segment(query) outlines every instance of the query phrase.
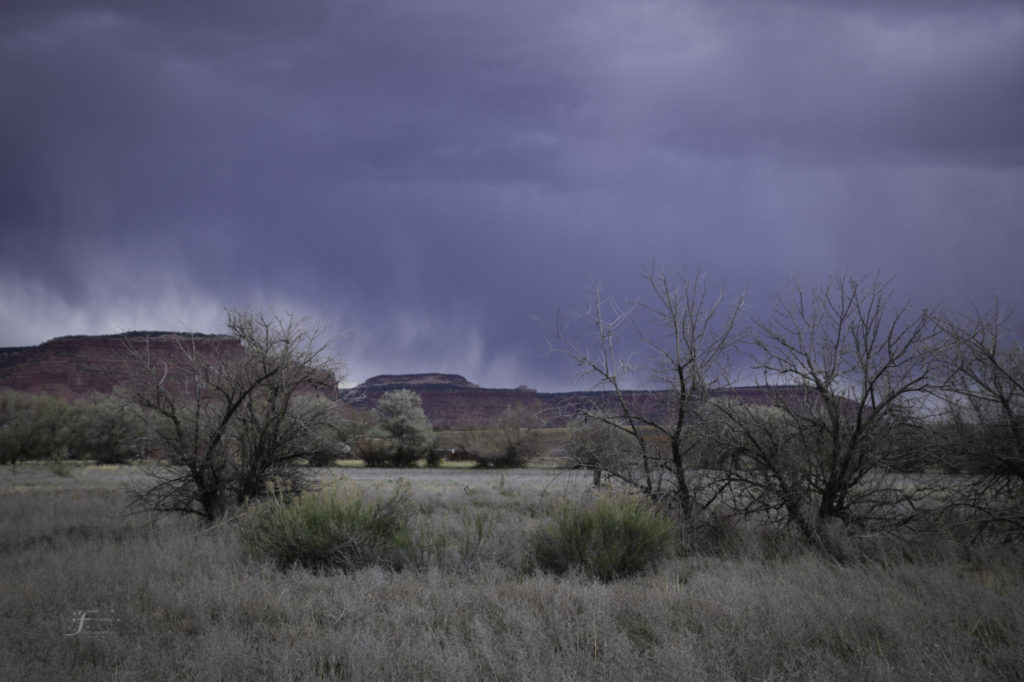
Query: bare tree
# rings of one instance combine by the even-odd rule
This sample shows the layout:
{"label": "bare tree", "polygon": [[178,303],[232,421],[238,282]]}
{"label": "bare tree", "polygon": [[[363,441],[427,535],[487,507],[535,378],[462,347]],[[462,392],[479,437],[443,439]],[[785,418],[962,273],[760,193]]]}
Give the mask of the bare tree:
{"label": "bare tree", "polygon": [[605,471],[615,471],[636,460],[635,442],[627,433],[615,426],[610,426],[617,421],[613,415],[596,415],[592,412],[578,415],[568,423],[567,436],[563,448],[566,455],[574,466],[591,471],[593,486],[600,487]]}
{"label": "bare tree", "polygon": [[753,343],[767,405],[724,395],[711,405],[723,419],[718,431],[719,441],[736,460],[727,473],[731,495],[724,496],[739,512],[766,515],[796,526],[805,538],[820,543],[823,530],[833,523],[877,526],[909,521],[914,507],[914,490],[891,477],[892,472],[905,470],[914,455],[913,446],[922,426],[927,391],[934,386],[940,336],[932,313],[913,309],[909,303],[893,304],[892,281],[875,277],[856,278],[845,274],[831,277],[824,286],[807,288],[796,283],[790,298],[777,297],[773,318],[756,322]]}
{"label": "bare tree", "polygon": [[948,379],[942,394],[949,409],[944,447],[940,449],[949,467],[972,475],[961,487],[956,503],[975,512],[982,522],[982,530],[1017,536],[1024,534],[1024,329],[1014,326],[1013,311],[1002,306],[996,299],[989,310],[975,309],[968,315],[949,315],[940,323],[950,342],[945,356]]}
{"label": "bare tree", "polygon": [[[181,336],[175,342],[173,357],[154,353],[150,340],[126,339],[128,351],[140,372],[134,390],[135,401],[150,414],[156,448],[164,457],[155,473],[156,483],[136,492],[134,503],[139,509],[196,514],[209,521],[217,520],[232,505],[266,493],[268,484],[275,479],[287,488],[302,487],[302,473],[297,466],[313,434],[321,433],[325,423],[338,417],[333,403],[337,390],[335,363],[327,356],[328,343],[322,340],[322,330],[290,315],[284,316],[228,309],[226,326],[231,334],[219,337]],[[314,395],[330,396],[327,402],[309,400]]]}
{"label": "bare tree", "polygon": [[[729,384],[730,353],[738,340],[737,325],[743,299],[730,300],[724,291],[710,292],[703,275],[673,277],[650,270],[643,274],[653,296],[648,302],[638,300],[621,307],[603,296],[596,286],[589,308],[566,322],[556,321],[554,351],[568,355],[577,365],[582,377],[604,393],[577,409],[591,424],[601,424],[626,437],[632,446],[619,457],[586,455],[579,465],[636,488],[658,502],[670,499],[685,520],[694,516],[696,503],[689,469],[697,464],[702,443],[696,418],[711,389]],[[590,328],[589,335],[577,336],[578,323]]]}

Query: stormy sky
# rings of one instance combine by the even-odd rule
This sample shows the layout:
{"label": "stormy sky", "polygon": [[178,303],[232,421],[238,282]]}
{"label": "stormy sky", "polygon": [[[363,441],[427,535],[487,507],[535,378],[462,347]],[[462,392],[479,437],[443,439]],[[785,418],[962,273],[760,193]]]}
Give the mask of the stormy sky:
{"label": "stormy sky", "polygon": [[812,282],[840,270],[893,275],[898,295],[922,302],[1001,299],[1024,308],[1024,2],[794,0],[789,2],[390,0],[210,0],[206,2],[103,0],[5,0],[0,7],[0,346],[37,344],[58,335],[149,329],[219,331],[225,306],[270,308],[310,316],[345,336],[336,347],[353,383],[382,372],[455,371],[484,386],[569,387],[574,369],[564,359],[544,354],[556,313],[584,307],[592,281],[620,298],[643,292],[642,269],[701,271],[747,294],[755,315],[796,276]]}

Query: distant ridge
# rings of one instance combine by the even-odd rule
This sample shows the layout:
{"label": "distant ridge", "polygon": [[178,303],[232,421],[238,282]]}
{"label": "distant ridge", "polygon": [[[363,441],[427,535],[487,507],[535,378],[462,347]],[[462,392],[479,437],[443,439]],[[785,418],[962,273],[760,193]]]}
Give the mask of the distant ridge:
{"label": "distant ridge", "polygon": [[[411,390],[420,396],[424,411],[434,427],[444,429],[468,429],[486,426],[495,422],[510,408],[537,416],[546,426],[557,427],[565,426],[574,415],[578,407],[585,405],[613,405],[613,393],[598,391],[588,391],[541,393],[524,385],[514,388],[481,388],[458,374],[425,374],[378,375],[353,388],[341,392],[342,399],[362,409],[372,409],[386,392],[396,390]],[[627,391],[629,399],[638,403],[661,403],[664,393],[657,391]]]}
{"label": "distant ridge", "polygon": [[[96,393],[108,393],[130,384],[137,366],[126,350],[126,342],[145,340],[153,360],[175,364],[181,361],[179,343],[183,338],[195,343],[201,351],[217,354],[238,352],[237,341],[231,336],[155,331],[133,331],[128,333],[93,336],[66,336],[53,339],[38,346],[0,348],[0,387],[38,394],[48,394],[72,400]],[[484,427],[495,422],[509,409],[522,410],[537,416],[548,426],[563,427],[582,405],[614,407],[614,395],[608,392],[588,391],[541,393],[524,386],[513,388],[484,388],[457,374],[443,373],[380,374],[351,389],[339,391],[339,398],[357,410],[370,410],[387,391],[402,389],[412,390],[420,396],[426,413],[435,428],[454,429]],[[736,387],[714,391],[714,395],[767,405],[777,398],[797,400],[806,395],[807,388],[779,387],[771,391],[758,387]],[[671,402],[663,391],[626,391],[626,398],[638,405],[646,405],[652,414],[669,409]]]}
{"label": "distant ridge", "polygon": [[355,389],[395,389],[415,387],[419,389],[447,389],[480,388],[477,384],[468,381],[465,377],[455,374],[431,373],[414,373],[412,374],[387,374],[374,376],[361,384]]}
{"label": "distant ridge", "polygon": [[[483,388],[457,374],[427,374],[378,375],[351,389],[341,391],[341,399],[360,409],[371,409],[386,392],[394,390],[411,390],[420,396],[424,411],[434,427],[442,429],[466,429],[482,427],[494,423],[509,409],[522,410],[535,415],[548,427],[564,427],[582,407],[616,410],[617,400],[614,393],[600,390],[541,393],[524,386],[513,389]],[[769,406],[774,400],[797,401],[807,399],[809,389],[796,386],[761,387],[745,386],[714,389],[711,396]],[[672,393],[661,390],[630,390],[623,392],[625,399],[648,415],[660,419],[671,419]]]}
{"label": "distant ridge", "polygon": [[124,339],[147,338],[173,337],[190,338],[227,338],[227,335],[195,332],[155,331],[142,331],[128,331],[119,333],[95,335],[67,335],[55,337],[40,345],[45,345],[54,341],[73,339]]}
{"label": "distant ridge", "polygon": [[117,388],[130,384],[137,367],[125,343],[145,341],[152,359],[174,364],[181,362],[179,343],[184,338],[202,349],[215,353],[227,353],[237,349],[237,342],[233,337],[222,335],[157,331],[131,331],[126,333],[91,336],[83,335],[57,337],[37,346],[0,348],[0,387],[35,394],[46,394],[72,400],[96,393],[111,393]]}

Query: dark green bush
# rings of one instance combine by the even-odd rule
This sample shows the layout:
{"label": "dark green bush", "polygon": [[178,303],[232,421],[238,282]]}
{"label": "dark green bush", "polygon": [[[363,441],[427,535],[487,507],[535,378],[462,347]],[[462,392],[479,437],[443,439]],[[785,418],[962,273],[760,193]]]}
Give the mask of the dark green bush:
{"label": "dark green bush", "polygon": [[118,396],[95,395],[86,399],[80,400],[72,406],[69,416],[69,423],[73,433],[69,448],[77,459],[92,459],[101,464],[116,464],[125,463],[140,456],[147,436],[146,417],[138,406]]}
{"label": "dark green bush", "polygon": [[673,533],[671,522],[657,514],[645,500],[607,496],[591,504],[581,505],[564,504],[554,510],[552,521],[539,528],[531,535],[530,542],[534,562],[542,571],[560,574],[575,570],[587,576],[607,581],[634,575],[653,567],[671,551]]}
{"label": "dark green bush", "polygon": [[371,445],[362,447],[357,451],[367,467],[384,468],[411,468],[417,466],[421,452],[388,444],[384,446]]}
{"label": "dark green bush", "polygon": [[510,444],[497,451],[482,451],[476,456],[480,466],[496,468],[515,468],[524,466],[536,453],[536,447],[523,444]]}
{"label": "dark green bush", "polygon": [[339,455],[338,451],[328,450],[316,450],[314,451],[306,452],[304,456],[309,466],[314,467],[328,467],[332,466],[337,462]]}
{"label": "dark green bush", "polygon": [[361,491],[322,491],[303,494],[286,502],[276,496],[254,508],[242,521],[241,532],[244,542],[254,556],[272,559],[281,569],[297,565],[313,569],[352,571],[372,564],[400,570],[405,563],[409,548],[408,513],[409,509],[407,487],[397,486],[393,494],[385,500],[368,500]]}

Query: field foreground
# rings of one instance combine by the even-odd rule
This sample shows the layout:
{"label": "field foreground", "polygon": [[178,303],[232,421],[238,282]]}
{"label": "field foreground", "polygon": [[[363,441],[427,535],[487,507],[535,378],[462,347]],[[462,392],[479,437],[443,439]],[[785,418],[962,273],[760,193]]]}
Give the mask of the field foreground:
{"label": "field foreground", "polygon": [[400,475],[408,481],[423,555],[401,573],[371,567],[351,574],[318,574],[301,569],[283,571],[249,558],[231,521],[208,530],[187,520],[125,516],[123,484],[141,475],[129,468],[90,468],[67,478],[26,466],[0,472],[0,679],[192,679],[196,680],[365,679],[1024,679],[1024,570],[1018,557],[1005,550],[966,549],[840,565],[763,533],[759,541],[725,543],[709,554],[676,557],[646,576],[608,584],[577,577],[552,577],[532,570],[526,546],[528,532],[544,521],[554,500],[593,495],[583,478],[556,477],[551,471],[422,471],[328,470],[323,485],[389,491]]}

